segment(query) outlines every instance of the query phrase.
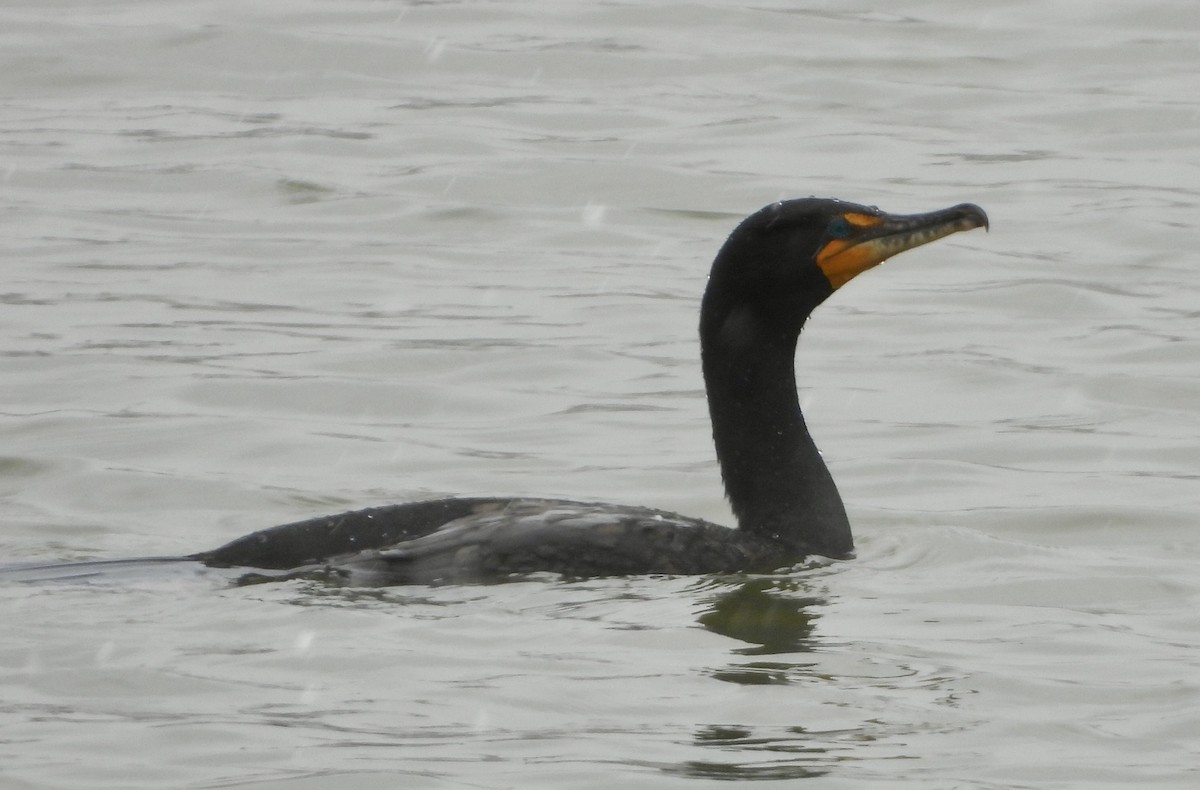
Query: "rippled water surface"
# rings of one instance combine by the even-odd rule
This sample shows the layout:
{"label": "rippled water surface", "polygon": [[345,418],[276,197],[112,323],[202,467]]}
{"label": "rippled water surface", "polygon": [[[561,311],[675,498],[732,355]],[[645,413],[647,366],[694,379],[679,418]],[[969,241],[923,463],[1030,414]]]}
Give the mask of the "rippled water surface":
{"label": "rippled water surface", "polygon": [[989,210],[993,232],[965,234],[899,258],[840,291],[808,324],[798,361],[803,403],[852,513],[860,557],[775,578],[533,580],[488,587],[346,590],[299,582],[234,589],[223,576],[173,566],[49,584],[0,583],[0,786],[7,788],[691,788],[734,779],[781,787],[1060,788],[1197,786],[1200,760],[1200,483],[1196,221],[1200,199],[1197,14],[1190,3],[829,3],[323,2],[9,2],[0,12],[0,213],[4,245],[0,301],[0,549],[4,561],[102,559],[195,552],[264,526],[341,509],[457,492],[548,495],[647,504],[727,522],[697,366],[696,313],[710,257],[738,218],[777,198],[818,193],[911,213],[969,200]]}

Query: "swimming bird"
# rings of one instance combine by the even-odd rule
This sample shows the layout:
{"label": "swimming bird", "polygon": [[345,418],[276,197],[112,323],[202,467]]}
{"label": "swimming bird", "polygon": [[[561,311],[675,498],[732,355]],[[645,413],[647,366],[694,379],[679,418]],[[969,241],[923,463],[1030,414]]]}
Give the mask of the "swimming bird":
{"label": "swimming bird", "polygon": [[624,575],[765,572],[791,566],[813,554],[841,560],[853,556],[852,533],[842,498],[811,436],[799,404],[794,366],[797,338],[813,310],[853,278],[894,255],[955,233],[989,225],[985,211],[970,203],[927,213],[899,215],[839,200],[803,198],[772,203],[741,221],[722,246],[712,266],[700,311],[701,360],[717,458],[737,528],[650,508],[554,499],[457,497],[370,508],[268,528],[191,557],[210,566],[258,569],[273,578],[319,574],[355,585],[466,583],[497,581],[516,574],[551,572],[574,578]]}

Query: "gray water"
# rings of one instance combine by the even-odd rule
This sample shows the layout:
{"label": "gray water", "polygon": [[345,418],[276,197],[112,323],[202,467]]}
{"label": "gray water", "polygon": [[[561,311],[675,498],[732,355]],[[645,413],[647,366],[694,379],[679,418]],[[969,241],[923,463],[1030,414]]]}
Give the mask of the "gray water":
{"label": "gray water", "polygon": [[697,364],[696,314],[709,260],[738,218],[777,198],[819,194],[911,213],[971,200],[987,208],[993,226],[904,255],[842,289],[808,324],[797,363],[805,409],[849,506],[860,557],[775,578],[633,579],[353,591],[297,582],[245,588],[179,567],[49,584],[0,584],[0,786],[7,788],[694,788],[740,779],[763,787],[1064,788],[1197,786],[1200,760],[1200,524],[1196,217],[1200,198],[1199,16],[1185,3],[647,3],[466,2],[9,2],[0,11],[0,361],[0,550],[4,561],[60,561],[190,553],[271,524],[357,507],[452,493],[560,496],[651,505],[727,522]]}

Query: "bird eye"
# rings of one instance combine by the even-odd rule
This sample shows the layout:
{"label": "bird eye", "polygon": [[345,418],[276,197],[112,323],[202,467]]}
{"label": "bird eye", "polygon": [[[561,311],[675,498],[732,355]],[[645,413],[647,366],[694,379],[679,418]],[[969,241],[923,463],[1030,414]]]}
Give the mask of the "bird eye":
{"label": "bird eye", "polygon": [[851,234],[851,227],[848,221],[843,217],[840,216],[833,219],[829,225],[827,231],[830,236],[835,239],[845,239]]}

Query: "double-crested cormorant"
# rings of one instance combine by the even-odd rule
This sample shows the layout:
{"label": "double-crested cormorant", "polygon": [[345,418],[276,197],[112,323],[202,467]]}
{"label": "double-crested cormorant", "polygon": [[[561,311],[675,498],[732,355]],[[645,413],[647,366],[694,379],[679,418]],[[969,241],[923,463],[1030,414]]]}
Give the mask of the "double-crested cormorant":
{"label": "double-crested cormorant", "polygon": [[789,566],[811,554],[843,559],[852,555],[852,535],[840,494],[809,433],[798,402],[793,356],[801,329],[812,310],[853,277],[896,254],[960,231],[989,226],[985,211],[969,203],[925,214],[891,215],[876,208],[827,199],[806,198],[773,203],[740,222],[716,256],[702,302],[700,324],[702,365],[717,455],[727,494],[739,526],[735,529],[650,508],[531,498],[452,498],[372,508],[269,528],[192,557],[211,566],[265,569],[268,577],[326,573],[354,584],[457,583],[496,580],[512,574],[546,571],[577,577],[637,574],[692,574],[741,571],[764,572]]}

